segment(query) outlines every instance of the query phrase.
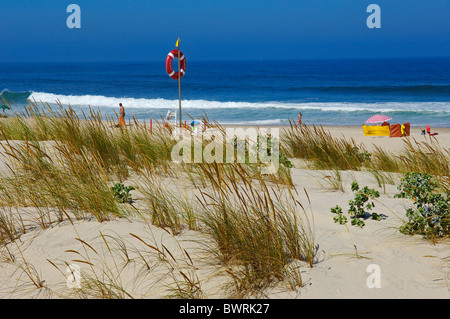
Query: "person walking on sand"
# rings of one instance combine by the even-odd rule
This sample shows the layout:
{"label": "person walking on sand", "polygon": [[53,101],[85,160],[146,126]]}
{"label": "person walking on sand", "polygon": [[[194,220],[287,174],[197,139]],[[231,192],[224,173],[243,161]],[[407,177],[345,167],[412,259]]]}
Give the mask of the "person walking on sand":
{"label": "person walking on sand", "polygon": [[303,113],[299,112],[298,117],[298,121],[297,125],[300,126],[302,125],[302,114]]}
{"label": "person walking on sand", "polygon": [[125,122],[125,111],[123,106],[122,103],[119,103],[120,110],[120,114],[119,118],[120,124],[121,126],[125,126],[126,125]]}

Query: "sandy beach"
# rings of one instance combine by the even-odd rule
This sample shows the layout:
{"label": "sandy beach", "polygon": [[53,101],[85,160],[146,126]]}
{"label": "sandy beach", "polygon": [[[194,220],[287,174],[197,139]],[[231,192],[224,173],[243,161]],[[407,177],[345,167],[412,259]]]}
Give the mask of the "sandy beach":
{"label": "sandy beach", "polygon": [[[7,241],[0,247],[0,298],[50,298],[101,297],[88,288],[77,289],[78,276],[94,285],[100,281],[123,289],[117,295],[124,298],[165,298],[176,290],[176,283],[186,283],[185,278],[197,283],[201,289],[198,298],[231,298],[227,288],[231,282],[223,265],[204,249],[211,239],[202,232],[185,228],[176,234],[152,224],[149,216],[145,214],[145,194],[140,187],[143,178],[132,172],[129,177],[121,182],[127,185],[134,185],[136,189],[131,192],[134,201],[129,216],[98,222],[94,217],[79,219],[55,221],[44,228],[38,223],[43,212],[33,207],[1,207],[3,219],[20,217],[27,231],[13,242]],[[411,200],[394,198],[400,176],[394,176],[397,183],[380,186],[373,175],[366,171],[341,171],[343,190],[330,189],[326,181],[330,171],[305,169],[297,159],[292,158],[291,177],[297,192],[295,198],[303,205],[314,236],[315,252],[313,267],[302,261],[292,261],[286,266],[295,269],[301,276],[302,285],[292,290],[286,282],[276,283],[262,290],[260,298],[328,298],[414,298],[449,299],[450,269],[449,257],[450,249],[448,239],[435,244],[419,235],[412,236],[401,234],[398,229],[405,219],[405,208],[411,206]],[[379,221],[367,220],[364,228],[340,225],[334,222],[330,208],[338,205],[346,207],[353,194],[350,188],[352,180],[378,190],[381,196],[376,200],[376,212],[384,218]],[[395,153],[401,152],[404,138],[364,137],[361,127],[336,127],[324,127],[334,136],[354,139],[358,144],[363,143],[368,150],[373,150],[375,145]],[[187,178],[163,176],[157,184],[195,201],[201,188],[194,189]],[[450,128],[439,128],[436,139],[443,148],[450,148]],[[2,149],[0,168],[3,176],[9,174],[10,159]],[[424,140],[419,128],[412,128],[410,139]],[[377,274],[376,287],[367,282]],[[50,149],[52,142],[41,142]],[[76,264],[79,268],[68,268]]]}

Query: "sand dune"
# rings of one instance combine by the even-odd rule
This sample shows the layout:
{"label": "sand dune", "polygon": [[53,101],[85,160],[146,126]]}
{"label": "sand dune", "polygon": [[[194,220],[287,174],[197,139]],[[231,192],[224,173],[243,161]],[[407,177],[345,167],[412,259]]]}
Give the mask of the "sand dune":
{"label": "sand dune", "polygon": [[[281,283],[264,292],[268,298],[449,298],[450,269],[448,240],[435,245],[419,236],[409,236],[401,234],[397,230],[405,216],[405,207],[412,204],[409,200],[392,198],[398,192],[395,185],[379,186],[372,174],[361,171],[350,171],[342,172],[343,191],[328,189],[325,177],[331,172],[305,169],[298,165],[291,170],[293,182],[299,192],[297,199],[303,204],[311,218],[317,246],[315,262],[312,268],[301,262],[292,265],[301,271],[303,286],[294,292]],[[66,220],[43,230],[33,219],[40,212],[31,208],[20,208],[13,213],[29,216],[28,231],[15,243],[10,243],[0,249],[0,298],[70,298],[76,296],[77,289],[67,287],[72,277],[66,266],[77,264],[83,273],[90,273],[94,282],[95,274],[105,281],[105,273],[110,275],[126,293],[136,298],[165,298],[173,292],[176,282],[182,278],[181,271],[201,283],[202,298],[228,298],[227,291],[223,288],[229,281],[220,265],[204,249],[208,239],[198,231],[184,230],[176,236],[151,224],[144,218],[137,216],[99,223],[95,219],[70,222]],[[335,224],[329,209],[337,204],[344,208],[353,196],[350,186],[352,181],[378,189],[382,195],[377,200],[376,211],[384,217],[381,221],[367,220],[365,229]],[[396,153],[402,146],[402,138],[365,138],[360,127],[326,127],[333,135],[351,137],[369,148],[376,144]],[[450,147],[450,129],[440,129],[437,139],[443,147]],[[370,288],[367,282],[370,276],[374,274],[373,269],[379,269],[379,287]],[[37,289],[26,273],[30,273],[41,280],[44,288]],[[165,263],[153,246],[168,254]],[[133,194],[136,199],[135,205],[140,205],[141,195],[137,189]],[[423,136],[413,130],[413,137],[419,141]],[[126,180],[127,184],[137,183],[138,177]],[[0,169],[8,170],[3,157]],[[173,185],[181,185],[178,181],[172,179]],[[184,186],[177,186],[182,192]]]}

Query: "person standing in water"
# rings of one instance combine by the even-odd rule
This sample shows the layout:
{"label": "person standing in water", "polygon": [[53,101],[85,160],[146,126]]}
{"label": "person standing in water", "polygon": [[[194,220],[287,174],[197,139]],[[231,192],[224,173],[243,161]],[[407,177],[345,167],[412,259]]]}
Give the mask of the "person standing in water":
{"label": "person standing in water", "polygon": [[125,126],[126,125],[125,122],[125,111],[123,106],[122,103],[119,103],[120,111],[120,115],[119,119],[120,123],[121,126]]}

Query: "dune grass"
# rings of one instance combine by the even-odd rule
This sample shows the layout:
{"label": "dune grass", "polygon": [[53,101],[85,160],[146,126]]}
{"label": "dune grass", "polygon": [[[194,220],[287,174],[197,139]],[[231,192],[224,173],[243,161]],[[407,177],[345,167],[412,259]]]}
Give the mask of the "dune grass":
{"label": "dune grass", "polygon": [[[170,245],[158,242],[154,239],[131,233],[125,236],[112,232],[104,233],[100,231],[98,237],[88,240],[78,237],[73,239],[79,244],[79,248],[66,251],[72,259],[68,260],[46,260],[65,277],[70,267],[73,276],[70,280],[77,285],[76,289],[65,289],[54,293],[61,298],[102,299],[130,299],[143,298],[147,296],[172,299],[179,298],[199,299],[205,296],[203,292],[194,259],[180,244],[175,237],[169,236],[168,240],[174,242]],[[78,268],[79,273],[75,274],[73,270]]]}
{"label": "dune grass", "polygon": [[187,198],[183,198],[181,194],[172,191],[166,188],[158,178],[153,179],[147,178],[145,183],[139,187],[144,196],[144,201],[146,202],[148,209],[141,213],[149,217],[152,224],[165,229],[170,229],[174,235],[178,234],[185,228],[196,229],[196,211],[192,203]]}
{"label": "dune grass", "polygon": [[287,270],[290,263],[294,260],[306,261],[311,267],[314,260],[315,247],[312,226],[307,218],[302,206],[295,198],[295,190],[285,187],[276,189],[268,187],[264,179],[252,179],[249,174],[245,172],[240,164],[233,164],[226,169],[217,164],[210,164],[215,166],[216,174],[211,174],[206,166],[201,166],[207,178],[211,179],[212,187],[205,190],[201,190],[198,198],[202,206],[200,217],[206,231],[213,239],[214,244],[208,248],[226,267],[229,274],[233,279],[233,294],[238,297],[249,296],[256,296],[263,290],[275,282],[290,279],[298,287],[302,285],[301,277],[298,273]]}
{"label": "dune grass", "polygon": [[19,214],[15,214],[12,208],[7,206],[0,206],[0,245],[4,245],[10,242],[17,240],[22,234],[26,233],[26,227],[22,218]]}
{"label": "dune grass", "polygon": [[445,149],[441,147],[435,137],[427,137],[425,141],[419,142],[414,139],[404,139],[405,152],[398,157],[403,167],[403,172],[425,172],[434,176],[449,177],[450,175],[450,149]]}
{"label": "dune grass", "polygon": [[256,177],[246,164],[234,163],[196,163],[195,168],[196,180],[202,180],[193,189],[176,192],[170,191],[161,180],[154,176],[146,177],[146,186],[139,187],[149,208],[147,211],[153,224],[168,230],[175,236],[187,228],[206,234],[212,240],[205,244],[206,251],[221,263],[232,280],[232,284],[228,288],[232,296],[237,297],[256,296],[265,289],[279,282],[289,283],[290,289],[295,289],[302,286],[301,276],[297,268],[289,266],[296,260],[305,261],[311,268],[314,262],[315,248],[313,226],[303,207],[296,198],[296,188],[280,183],[274,183],[260,175]]}
{"label": "dune grass", "polygon": [[366,161],[370,160],[370,154],[364,149],[362,145],[358,145],[353,139],[339,138],[334,137],[321,126],[297,126],[291,122],[289,128],[285,130],[281,138],[282,144],[282,148],[288,156],[302,158],[311,161],[313,168],[319,169],[360,170]]}
{"label": "dune grass", "polygon": [[5,153],[9,155],[11,162],[8,175],[0,177],[0,199],[3,203],[12,207],[34,207],[40,212],[41,220],[41,226],[45,228],[52,223],[52,211],[57,210],[61,217],[64,211],[68,210],[78,218],[85,218],[92,215],[99,221],[109,220],[111,215],[121,216],[125,213],[120,209],[108,187],[108,179],[97,159],[92,157],[88,158],[85,154],[77,155],[62,145],[55,146],[58,153],[51,156],[45,152],[37,142],[26,142],[14,146],[10,143],[2,144]]}
{"label": "dune grass", "polygon": [[112,128],[111,121],[105,121],[101,113],[90,109],[87,115],[82,112],[84,118],[80,118],[70,106],[66,108],[59,104],[59,110],[54,110],[44,105],[40,106],[35,102],[29,101],[29,105],[22,114],[0,121],[1,139],[5,140],[42,141],[58,141],[69,147],[71,152],[80,155],[85,154],[96,157],[103,168],[108,173],[114,173],[121,181],[129,175],[128,166],[144,167],[150,169],[160,166],[168,171],[164,166],[170,159],[170,152],[174,142],[169,132],[160,125],[154,125],[151,131],[144,125],[135,120],[133,129],[121,128]]}
{"label": "dune grass", "polygon": [[375,145],[375,150],[368,152],[363,145],[357,145],[352,139],[338,138],[332,137],[331,133],[325,131],[323,127],[296,126],[292,123],[282,136],[283,147],[288,156],[310,160],[312,168],[320,169],[359,170],[367,170],[375,173],[380,172],[404,174],[408,172],[425,172],[448,179],[450,170],[450,150],[442,148],[434,137],[426,137],[425,141],[419,142],[409,137],[403,138],[404,150],[398,154],[391,153]]}

